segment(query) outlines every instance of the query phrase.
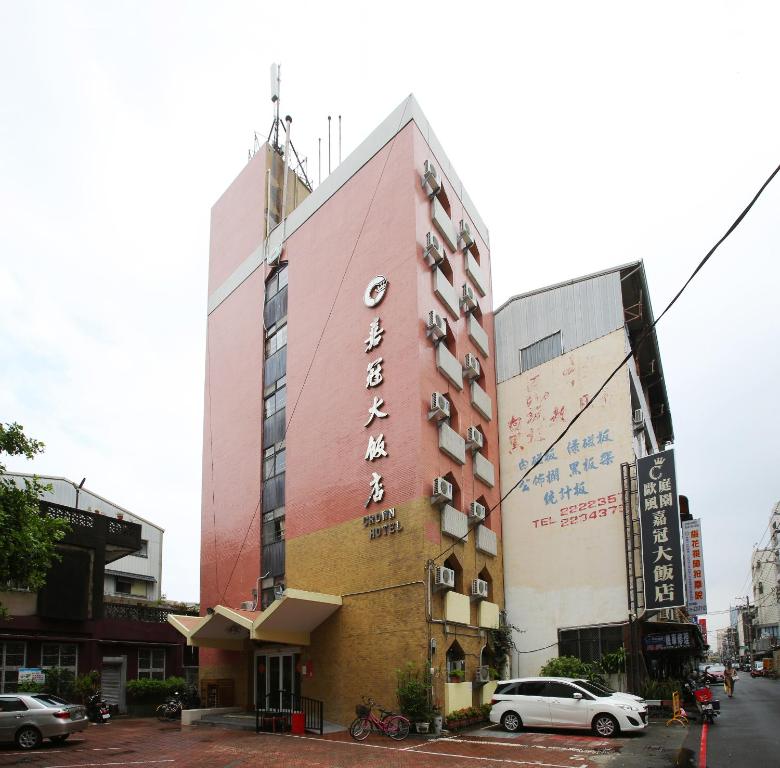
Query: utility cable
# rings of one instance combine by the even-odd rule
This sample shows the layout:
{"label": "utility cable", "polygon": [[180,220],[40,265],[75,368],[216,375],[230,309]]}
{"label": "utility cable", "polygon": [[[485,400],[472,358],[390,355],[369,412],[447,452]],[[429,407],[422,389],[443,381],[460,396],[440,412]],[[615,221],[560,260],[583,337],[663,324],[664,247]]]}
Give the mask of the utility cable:
{"label": "utility cable", "polygon": [[[545,456],[562,440],[584,413],[597,399],[609,383],[629,360],[631,360],[651,333],[655,333],[655,327],[677,301],[694,278],[704,266],[719,247],[739,225],[769,184],[780,171],[780,164],[768,177],[748,204],[737,217],[723,235],[707,253],[696,267],[680,289],[657,318],[647,327],[642,331],[635,345],[608,376],[593,396],[580,410],[558,436],[525,472],[519,480],[486,512],[485,519],[489,517],[526,479],[542,462]],[[433,559],[434,562],[450,551],[459,543],[467,538],[468,532],[456,540]]]}

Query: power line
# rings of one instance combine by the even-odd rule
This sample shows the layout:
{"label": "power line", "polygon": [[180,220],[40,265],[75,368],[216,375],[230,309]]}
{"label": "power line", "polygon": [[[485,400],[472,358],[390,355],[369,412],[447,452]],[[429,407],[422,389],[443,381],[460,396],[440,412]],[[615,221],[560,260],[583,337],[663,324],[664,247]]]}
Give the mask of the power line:
{"label": "power line", "polygon": [[[596,392],[580,410],[558,436],[526,471],[522,476],[499,500],[496,504],[487,511],[485,520],[506,500],[541,463],[546,455],[561,441],[583,414],[596,400],[609,383],[629,360],[631,360],[647,338],[655,331],[655,327],[677,301],[694,278],[704,266],[719,247],[739,225],[769,184],[780,171],[780,164],[761,186],[755,195],[722,236],[712,247],[698,264],[689,277],[661,313],[639,336],[635,348],[630,351],[609,375]],[[468,532],[456,540],[434,558],[432,562],[437,560],[467,538]]]}

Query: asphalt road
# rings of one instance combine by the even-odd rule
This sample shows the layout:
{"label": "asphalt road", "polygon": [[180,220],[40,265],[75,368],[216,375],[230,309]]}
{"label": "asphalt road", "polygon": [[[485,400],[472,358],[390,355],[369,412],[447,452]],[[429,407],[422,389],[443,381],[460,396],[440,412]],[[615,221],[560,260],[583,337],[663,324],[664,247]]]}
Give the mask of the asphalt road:
{"label": "asphalt road", "polygon": [[[721,702],[721,715],[707,731],[706,768],[777,768],[780,764],[780,681],[760,678],[751,679],[749,673],[741,672],[735,687],[734,696],[731,700],[726,696],[722,686],[715,686],[714,693]],[[691,727],[691,735],[700,736],[701,726]],[[700,759],[697,768],[704,768]]]}

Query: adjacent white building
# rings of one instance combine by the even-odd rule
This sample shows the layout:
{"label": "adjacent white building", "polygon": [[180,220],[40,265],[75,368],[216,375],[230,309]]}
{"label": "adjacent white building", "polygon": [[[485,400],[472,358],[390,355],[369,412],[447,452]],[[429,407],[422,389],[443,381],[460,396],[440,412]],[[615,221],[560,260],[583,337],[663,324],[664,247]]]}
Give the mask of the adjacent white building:
{"label": "adjacent white building", "polygon": [[774,506],[770,517],[769,526],[771,533],[770,543],[768,547],[754,550],[751,557],[752,597],[754,607],[753,630],[753,653],[765,653],[780,645],[780,616],[779,585],[780,571],[778,555],[778,547],[780,543],[780,502]]}
{"label": "adjacent white building", "polygon": [[[637,553],[638,541],[629,546],[624,522],[622,466],[662,449],[672,438],[672,426],[658,348],[654,333],[637,349],[637,340],[653,318],[641,261],[513,297],[495,312],[501,484],[502,497],[520,482],[519,486],[502,504],[506,607],[509,621],[521,631],[515,638],[520,651],[512,660],[512,675],[534,675],[549,658],[570,654],[589,661],[624,645],[630,593],[638,594],[641,608],[641,575],[627,568],[627,549]],[[522,481],[525,471],[591,399],[595,401],[532,474]],[[596,390],[630,350],[635,353],[600,395]]]}
{"label": "adjacent white building", "polygon": [[[40,482],[52,488],[41,497],[50,502],[140,524],[142,528],[142,550],[114,561],[105,569],[104,592],[105,596],[115,596],[155,601],[161,598],[162,551],[164,529],[93,492],[86,487],[79,488],[79,483],[63,477],[49,476],[37,476]],[[9,472],[4,476],[21,483],[26,479],[32,479],[35,475]]]}

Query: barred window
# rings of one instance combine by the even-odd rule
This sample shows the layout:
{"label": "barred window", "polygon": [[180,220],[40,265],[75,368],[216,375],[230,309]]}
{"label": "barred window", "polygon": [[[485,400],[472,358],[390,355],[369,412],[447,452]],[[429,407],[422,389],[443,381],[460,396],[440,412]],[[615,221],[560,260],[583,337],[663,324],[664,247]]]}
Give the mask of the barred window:
{"label": "barred window", "polygon": [[286,407],[287,395],[286,390],[286,386],[282,386],[277,388],[275,392],[265,398],[265,418],[269,417]]}
{"label": "barred window", "polygon": [[288,285],[288,273],[286,267],[282,267],[266,282],[265,299],[267,301]]}
{"label": "barred window", "polygon": [[77,644],[51,643],[43,643],[41,654],[41,667],[45,669],[55,667],[68,669],[75,675],[77,671],[78,648]]}
{"label": "barred window", "polygon": [[540,365],[559,356],[563,353],[561,332],[559,331],[520,350],[521,366],[521,371],[523,372]]}
{"label": "barred window", "polygon": [[165,649],[159,648],[138,649],[138,679],[148,679],[165,680]]}
{"label": "barred window", "polygon": [[558,630],[559,640],[558,650],[559,656],[574,656],[584,662],[590,662],[599,661],[604,654],[614,651],[623,646],[623,632],[621,626],[595,626],[569,630]]}
{"label": "barred window", "polygon": [[281,348],[287,345],[287,326],[286,324],[273,331],[267,336],[265,344],[265,352],[266,358],[270,357]]}
{"label": "barred window", "polygon": [[2,642],[0,645],[0,693],[13,693],[17,691],[18,677],[18,671],[20,667],[24,667],[26,663],[26,643],[22,642]]}
{"label": "barred window", "polygon": [[264,450],[263,473],[263,479],[266,480],[274,476],[284,473],[286,466],[286,454],[284,441],[283,442]]}

